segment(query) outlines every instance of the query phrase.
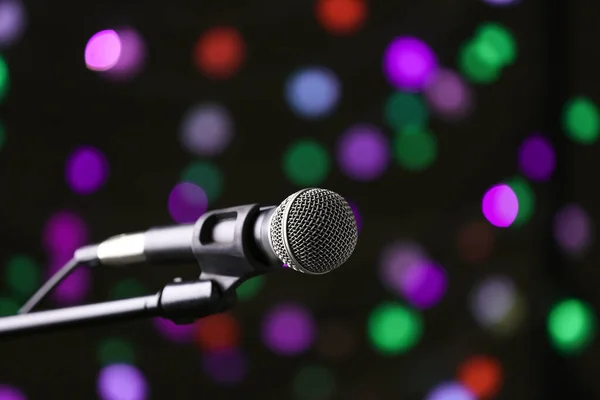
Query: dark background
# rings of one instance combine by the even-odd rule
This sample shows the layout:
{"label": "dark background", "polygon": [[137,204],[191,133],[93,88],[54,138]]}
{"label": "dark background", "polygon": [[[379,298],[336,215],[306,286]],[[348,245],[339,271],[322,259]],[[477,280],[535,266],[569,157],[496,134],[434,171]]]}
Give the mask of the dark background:
{"label": "dark background", "polygon": [[[315,20],[313,2],[223,0],[216,2],[25,2],[29,23],[20,41],[2,53],[10,69],[10,89],[2,103],[2,120],[8,136],[0,152],[0,185],[2,191],[0,259],[7,260],[14,254],[28,254],[44,267],[49,261],[41,240],[45,222],[56,210],[74,210],[87,222],[92,242],[115,234],[172,223],[165,202],[182,169],[195,157],[183,149],[176,135],[183,113],[196,102],[216,101],[226,105],[235,119],[236,132],[230,148],[212,160],[225,176],[224,192],[211,208],[257,202],[274,205],[298,188],[287,179],[281,167],[282,151],[297,138],[315,138],[332,149],[340,132],[352,123],[367,122],[386,129],[381,108],[393,90],[381,72],[381,58],[387,44],[396,36],[414,35],[432,46],[442,64],[455,69],[458,50],[482,21],[497,21],[510,29],[517,41],[518,57],[497,82],[485,85],[471,84],[475,92],[475,110],[467,119],[452,124],[431,117],[428,125],[438,138],[439,155],[433,167],[416,174],[393,164],[376,182],[355,182],[334,167],[322,185],[352,199],[360,210],[363,225],[355,255],[340,271],[321,277],[304,276],[290,271],[269,275],[261,293],[232,310],[242,329],[242,346],[248,358],[248,373],[242,384],[223,386],[214,382],[200,368],[201,353],[194,344],[180,345],[163,339],[148,320],[10,340],[0,343],[0,381],[21,389],[31,399],[61,398],[96,399],[96,379],[101,366],[96,357],[101,340],[117,336],[131,342],[153,399],[240,398],[295,399],[292,382],[298,370],[308,364],[320,363],[333,371],[338,386],[331,399],[423,399],[438,382],[455,379],[458,365],[471,354],[487,354],[499,360],[504,377],[497,399],[599,399],[597,346],[593,344],[576,357],[560,357],[547,343],[546,316],[551,306],[565,296],[579,297],[598,307],[598,258],[595,250],[577,262],[565,259],[552,240],[552,217],[566,202],[578,202],[595,220],[599,195],[593,184],[599,145],[578,145],[566,139],[561,122],[563,104],[577,94],[600,100],[596,84],[600,61],[596,48],[598,5],[590,0],[562,1],[526,0],[508,7],[494,7],[478,1],[370,1],[365,25],[354,36],[330,36]],[[377,272],[381,251],[396,239],[417,241],[447,269],[449,288],[441,303],[423,313],[426,328],[418,345],[405,354],[385,357],[372,349],[365,328],[370,309],[385,300],[405,301],[384,289]],[[551,182],[533,185],[537,203],[533,218],[522,228],[494,229],[495,245],[489,258],[472,265],[463,258],[456,242],[462,226],[482,220],[480,200],[487,187],[517,174],[516,149],[526,134],[541,131],[555,144],[559,166]],[[298,301],[310,306],[320,326],[330,320],[342,320],[357,344],[341,358],[329,359],[313,349],[297,357],[280,357],[270,352],[260,341],[260,319],[267,308],[282,301]],[[132,80],[117,84],[86,68],[82,58],[86,42],[96,31],[122,25],[134,26],[143,36],[149,51],[144,71]],[[477,325],[468,308],[469,293],[477,282],[496,272],[511,276],[525,299],[528,313],[516,332],[508,337],[496,337]],[[290,72],[304,64],[325,65],[337,73],[344,87],[339,106],[330,117],[307,122],[290,112],[281,91]],[[242,69],[230,79],[216,80],[204,76],[193,66],[191,50],[200,34],[215,25],[235,26],[243,35],[248,52]],[[110,162],[111,174],[103,188],[88,197],[72,193],[64,179],[64,163],[70,153],[82,143],[101,147]],[[176,276],[195,277],[199,267],[191,265],[170,269],[93,270],[93,285],[86,302],[105,301],[112,286],[123,278],[136,277],[153,292]],[[42,308],[59,307],[48,300]]]}

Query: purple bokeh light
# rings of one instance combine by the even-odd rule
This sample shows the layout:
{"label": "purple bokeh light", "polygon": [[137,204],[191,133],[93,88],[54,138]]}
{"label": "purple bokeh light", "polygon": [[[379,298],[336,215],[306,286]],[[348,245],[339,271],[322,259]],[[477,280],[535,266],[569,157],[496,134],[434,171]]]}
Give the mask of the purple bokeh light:
{"label": "purple bokeh light", "polygon": [[348,205],[349,205],[353,212],[357,226],[358,232],[360,233],[362,226],[362,220],[358,207],[354,202],[348,201]]}
{"label": "purple bokeh light", "polygon": [[507,185],[502,184],[491,187],[485,194],[482,201],[482,211],[484,216],[492,225],[503,228],[508,227],[513,223],[517,216],[519,207],[517,197],[513,190]]}
{"label": "purple bokeh light", "polygon": [[184,182],[176,184],[169,195],[168,204],[168,210],[173,220],[178,223],[189,223],[194,222],[207,210],[208,204],[208,199],[206,194],[203,189],[199,186],[189,182]]}
{"label": "purple bokeh light", "polygon": [[72,191],[78,194],[85,195],[90,194],[96,191],[105,184],[109,173],[109,165],[107,160],[103,153],[97,148],[89,146],[82,146],[75,150],[69,157],[66,164],[66,179]]}
{"label": "purple bokeh light", "polygon": [[119,35],[113,30],[103,30],[93,35],[89,40],[86,46],[84,58],[87,66],[90,70],[99,71],[105,71],[110,69],[116,65],[121,55],[122,47],[121,41]]}
{"label": "purple bokeh light", "polygon": [[392,86],[398,89],[411,92],[417,92],[423,89],[433,78],[438,67],[437,57],[430,47],[424,42],[419,39],[412,37],[397,37],[390,43],[385,51],[383,62],[383,69],[386,77]]}
{"label": "purple bokeh light", "polygon": [[382,254],[379,266],[380,278],[383,285],[399,296],[403,296],[403,278],[405,271],[415,265],[419,265],[428,262],[428,257],[422,247],[415,243],[411,242],[396,242],[385,248]]}
{"label": "purple bokeh light", "polygon": [[445,69],[441,69],[436,72],[434,76],[424,89],[424,95],[432,110],[438,116],[447,120],[459,120],[467,116],[473,110],[473,99],[471,89],[464,81],[460,75],[453,71]]}
{"label": "purple bokeh light", "polygon": [[454,382],[447,382],[441,384],[437,386],[426,396],[426,400],[477,400],[477,397],[469,390],[464,386],[458,383]]}
{"label": "purple bokeh light", "polygon": [[180,132],[180,139],[184,148],[194,154],[202,156],[214,156],[223,152],[230,143],[233,137],[233,122],[230,114],[228,110],[219,104],[210,103],[197,105],[188,110],[183,119]]}
{"label": "purple bokeh light", "polygon": [[550,141],[539,135],[534,135],[524,140],[518,151],[518,162],[520,171],[531,180],[544,182],[549,180],[553,175],[556,165],[556,158],[554,150]]}
{"label": "purple bokeh light", "polygon": [[27,398],[24,393],[20,390],[14,387],[7,385],[0,384],[0,400],[27,400]]}
{"label": "purple bokeh light", "polygon": [[0,0],[0,48],[5,48],[13,45],[21,38],[25,30],[27,22],[27,14],[24,6],[20,0]]}
{"label": "purple bokeh light", "polygon": [[312,316],[307,308],[296,304],[286,304],[277,306],[269,311],[263,321],[262,328],[262,339],[266,346],[274,352],[283,355],[297,355],[307,350],[313,343],[316,331],[314,321]]}
{"label": "purple bokeh light", "polygon": [[99,374],[97,382],[97,390],[99,397],[103,400],[146,400],[148,393],[148,387],[145,376],[135,366],[124,364],[113,364],[103,368]]}
{"label": "purple bokeh light", "polygon": [[422,262],[412,264],[405,268],[400,278],[401,291],[406,299],[414,306],[419,309],[425,309],[430,308],[438,304],[446,292],[447,284],[447,277],[445,271],[438,265],[430,261]]}
{"label": "purple bokeh light", "polygon": [[366,125],[358,125],[349,129],[340,137],[337,147],[337,157],[341,170],[348,176],[353,179],[361,181],[368,181],[373,180],[379,177],[384,173],[388,166],[390,161],[390,155],[389,142],[385,135],[378,129],[372,126]]}
{"label": "purple bokeh light", "polygon": [[242,353],[240,351],[232,349],[228,349],[205,353],[202,359],[203,370],[216,382],[223,384],[236,384],[241,382],[245,378],[247,369],[246,360]]}
{"label": "purple bokeh light", "polygon": [[116,31],[120,39],[121,45],[121,53],[116,63],[109,69],[103,73],[108,78],[117,81],[123,81],[131,79],[143,69],[146,58],[146,44],[139,32],[131,28],[125,28]]}
{"label": "purple bokeh light", "polygon": [[154,318],[153,323],[160,335],[169,340],[176,343],[189,343],[193,341],[194,335],[196,328],[196,323],[189,324],[179,325],[167,319],[163,318]]}
{"label": "purple bokeh light", "polygon": [[73,212],[67,211],[60,211],[52,215],[46,223],[43,232],[43,242],[46,249],[50,254],[62,256],[63,255],[70,257],[76,249],[88,243],[88,232],[87,227],[83,219]]}
{"label": "purple bokeh light", "polygon": [[493,6],[510,6],[518,4],[522,1],[520,0],[483,0],[483,2]]}
{"label": "purple bokeh light", "polygon": [[575,257],[583,255],[589,248],[593,240],[593,228],[591,219],[588,213],[581,207],[575,204],[569,204],[560,209],[554,217],[554,236],[557,243],[564,252]]}
{"label": "purple bokeh light", "polygon": [[[52,293],[52,299],[57,303],[61,305],[71,305],[81,303],[85,298],[89,292],[91,287],[91,271],[85,266],[81,266],[74,271],[64,280],[60,283]],[[50,254],[50,261],[48,265],[46,277],[49,278],[53,275],[72,258],[72,253],[66,254]]]}

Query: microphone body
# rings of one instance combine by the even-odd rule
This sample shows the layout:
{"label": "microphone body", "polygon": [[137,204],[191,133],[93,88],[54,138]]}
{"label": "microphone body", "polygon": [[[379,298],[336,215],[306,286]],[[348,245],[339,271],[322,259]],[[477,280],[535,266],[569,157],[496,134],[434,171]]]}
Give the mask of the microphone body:
{"label": "microphone body", "polygon": [[[146,231],[114,236],[94,246],[93,249],[87,246],[76,251],[75,257],[84,254],[89,261],[90,251],[95,252],[92,262],[108,266],[122,266],[140,263],[176,263],[198,261],[210,270],[209,263],[213,258],[218,258],[220,273],[239,271],[239,259],[245,259],[255,268],[281,266],[281,262],[270,245],[269,228],[275,206],[261,207],[257,203],[207,212],[195,223],[153,228]],[[228,260],[230,265],[235,262],[236,268],[227,268]]]}

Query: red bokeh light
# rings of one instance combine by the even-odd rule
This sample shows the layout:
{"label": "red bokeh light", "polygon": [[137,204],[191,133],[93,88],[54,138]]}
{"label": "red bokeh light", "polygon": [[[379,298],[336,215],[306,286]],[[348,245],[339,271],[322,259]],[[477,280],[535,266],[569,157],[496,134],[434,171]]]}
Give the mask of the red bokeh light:
{"label": "red bokeh light", "polygon": [[457,242],[459,252],[462,259],[468,263],[474,264],[486,261],[491,255],[494,245],[495,240],[493,228],[487,223],[483,221],[475,221],[463,226],[458,233]]}
{"label": "red bokeh light", "polygon": [[458,374],[459,381],[480,399],[487,399],[496,395],[500,388],[502,383],[502,369],[500,363],[497,359],[484,355],[477,355],[469,358],[459,367]]}
{"label": "red bokeh light", "polygon": [[221,313],[201,319],[198,323],[195,334],[196,343],[202,350],[213,351],[233,348],[238,346],[240,339],[240,328],[236,319],[230,313]]}
{"label": "red bokeh light", "polygon": [[365,21],[367,12],[367,7],[364,0],[318,0],[316,8],[316,14],[318,22],[329,32],[338,35],[347,35],[352,34],[359,30],[363,25]]}
{"label": "red bokeh light", "polygon": [[196,67],[204,74],[208,77],[214,79],[226,79],[238,72],[244,62],[246,50],[242,36],[237,30],[231,27],[216,27],[207,31],[200,37],[196,43],[193,56]]}

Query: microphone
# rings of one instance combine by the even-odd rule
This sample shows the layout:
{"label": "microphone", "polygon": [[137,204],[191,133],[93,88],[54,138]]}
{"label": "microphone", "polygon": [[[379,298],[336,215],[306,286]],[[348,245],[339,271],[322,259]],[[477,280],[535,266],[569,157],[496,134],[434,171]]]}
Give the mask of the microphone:
{"label": "microphone", "polygon": [[86,246],[75,251],[75,258],[89,263],[110,266],[121,266],[145,262],[156,263],[198,261],[203,274],[214,274],[239,277],[256,272],[264,272],[284,264],[299,272],[315,275],[325,274],[341,266],[351,256],[357,243],[358,231],[353,211],[342,196],[332,191],[318,188],[307,188],[288,196],[279,206],[260,207],[258,203],[205,212],[194,224],[186,224],[150,229],[146,231],[115,236],[96,245]]}

